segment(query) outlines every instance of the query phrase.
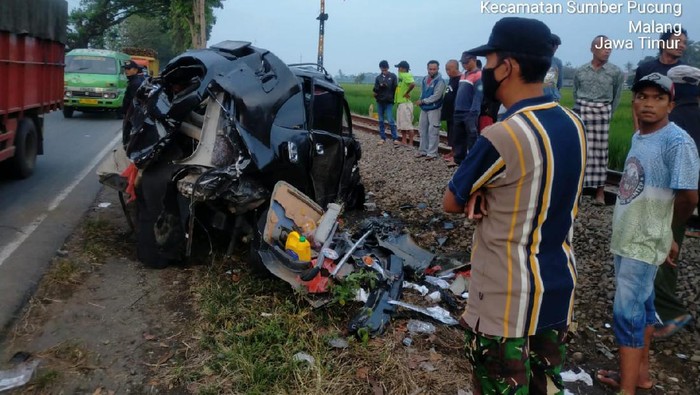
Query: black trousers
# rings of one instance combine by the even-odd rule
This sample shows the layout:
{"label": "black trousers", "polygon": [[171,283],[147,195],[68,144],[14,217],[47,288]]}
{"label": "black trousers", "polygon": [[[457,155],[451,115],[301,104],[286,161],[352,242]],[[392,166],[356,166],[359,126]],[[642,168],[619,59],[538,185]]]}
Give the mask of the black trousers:
{"label": "black trousers", "polygon": [[454,121],[454,146],[453,144],[454,159],[455,163],[460,164],[464,159],[471,148],[475,143],[478,136],[477,121],[477,117],[468,117],[460,119],[455,117]]}

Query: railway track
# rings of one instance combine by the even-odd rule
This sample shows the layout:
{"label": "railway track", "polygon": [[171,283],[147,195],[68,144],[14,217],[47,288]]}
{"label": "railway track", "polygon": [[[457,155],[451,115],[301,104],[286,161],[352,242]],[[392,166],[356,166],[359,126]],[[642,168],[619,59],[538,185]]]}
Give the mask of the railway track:
{"label": "railway track", "polygon": [[[378,135],[378,120],[370,117],[356,114],[352,114],[353,129],[368,133]],[[618,191],[618,187],[620,182],[622,173],[618,171],[608,169],[607,172],[605,187],[606,197],[606,201],[613,204]],[[450,152],[450,148],[447,142],[447,135],[445,131],[440,131],[440,142],[438,150],[441,154],[446,154]],[[414,139],[414,145],[416,148],[419,144],[418,135],[418,130],[414,128],[416,132],[416,139]],[[589,194],[593,191],[584,191],[584,194]],[[385,129],[389,132],[389,127],[387,123]]]}

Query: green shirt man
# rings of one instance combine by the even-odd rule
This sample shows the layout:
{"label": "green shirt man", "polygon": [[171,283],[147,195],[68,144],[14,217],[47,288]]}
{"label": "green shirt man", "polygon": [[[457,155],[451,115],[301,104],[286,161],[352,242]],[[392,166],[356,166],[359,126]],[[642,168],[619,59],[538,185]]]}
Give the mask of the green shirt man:
{"label": "green shirt man", "polygon": [[406,93],[410,91],[409,89],[414,85],[414,78],[410,72],[407,71],[403,72],[398,72],[398,86],[396,90],[395,97],[395,103],[398,104],[407,102],[411,102],[410,97],[406,99]]}

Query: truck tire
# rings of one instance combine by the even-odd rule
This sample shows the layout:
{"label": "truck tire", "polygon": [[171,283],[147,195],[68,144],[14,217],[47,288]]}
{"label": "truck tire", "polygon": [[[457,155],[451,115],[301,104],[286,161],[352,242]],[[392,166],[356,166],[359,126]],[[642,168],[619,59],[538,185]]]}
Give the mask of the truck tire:
{"label": "truck tire", "polygon": [[64,118],[72,118],[74,112],[74,108],[70,107],[64,107],[63,112]]}
{"label": "truck tire", "polygon": [[10,173],[14,178],[23,179],[29,177],[33,172],[35,167],[38,150],[38,137],[35,122],[30,119],[25,118],[19,122],[15,138],[15,155],[9,161]]}

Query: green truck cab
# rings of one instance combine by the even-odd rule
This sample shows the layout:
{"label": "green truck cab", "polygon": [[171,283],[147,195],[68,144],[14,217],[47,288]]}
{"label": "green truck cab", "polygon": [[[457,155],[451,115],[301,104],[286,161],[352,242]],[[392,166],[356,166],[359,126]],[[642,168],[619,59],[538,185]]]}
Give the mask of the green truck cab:
{"label": "green truck cab", "polygon": [[120,52],[108,50],[88,49],[74,49],[65,55],[64,86],[64,104],[63,113],[65,118],[71,118],[75,111],[87,112],[106,111],[114,111],[120,116],[127,83],[127,79],[122,70],[122,65],[130,60],[130,56]]}

